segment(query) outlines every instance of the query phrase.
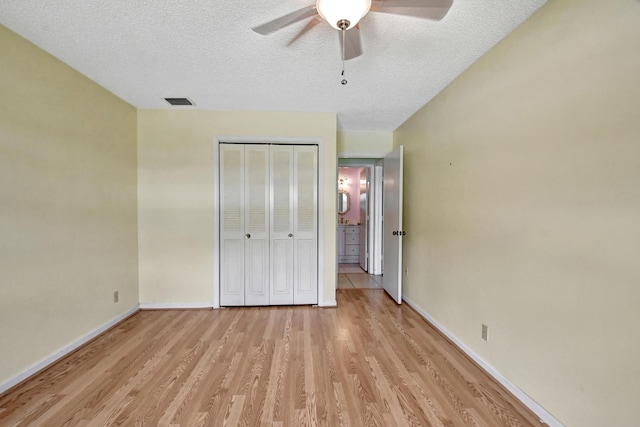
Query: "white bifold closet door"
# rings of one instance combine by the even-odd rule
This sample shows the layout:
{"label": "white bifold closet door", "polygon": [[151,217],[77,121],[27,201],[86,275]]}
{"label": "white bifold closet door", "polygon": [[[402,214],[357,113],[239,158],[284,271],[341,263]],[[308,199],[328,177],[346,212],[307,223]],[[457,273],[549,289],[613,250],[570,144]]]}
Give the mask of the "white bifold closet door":
{"label": "white bifold closet door", "polygon": [[220,243],[221,263],[221,302],[225,305],[269,305],[269,153],[268,146],[260,145],[220,145],[220,199],[223,206],[221,210],[221,239]]}
{"label": "white bifold closet door", "polygon": [[221,231],[220,252],[221,256],[220,289],[221,305],[266,305],[317,304],[317,146],[220,144],[220,175]]}

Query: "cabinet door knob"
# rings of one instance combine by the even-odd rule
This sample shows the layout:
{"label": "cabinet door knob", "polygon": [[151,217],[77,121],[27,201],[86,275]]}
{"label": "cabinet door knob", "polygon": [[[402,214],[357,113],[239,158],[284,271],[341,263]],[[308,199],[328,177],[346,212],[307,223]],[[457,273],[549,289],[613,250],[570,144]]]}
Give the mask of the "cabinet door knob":
{"label": "cabinet door knob", "polygon": [[245,236],[245,238],[250,239],[251,237],[251,236],[248,232]]}
{"label": "cabinet door knob", "polygon": [[293,236],[292,232],[291,234],[290,232],[288,235],[289,238],[292,238]]}

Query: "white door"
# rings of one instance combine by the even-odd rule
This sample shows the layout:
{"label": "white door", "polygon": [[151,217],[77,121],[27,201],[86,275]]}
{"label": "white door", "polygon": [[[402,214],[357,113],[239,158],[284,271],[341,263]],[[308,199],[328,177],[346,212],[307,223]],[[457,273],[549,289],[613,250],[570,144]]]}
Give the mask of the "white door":
{"label": "white door", "polygon": [[344,260],[345,255],[346,235],[345,227],[341,225],[338,226],[337,235],[337,244],[338,248],[337,252],[338,258],[338,263],[342,263]]}
{"label": "white door", "polygon": [[270,147],[270,174],[271,214],[270,231],[271,237],[270,248],[271,252],[270,295],[270,305],[285,305],[294,303],[293,292],[293,280],[294,254],[293,235],[294,195],[293,178],[294,166],[292,146],[276,145]]}
{"label": "white door", "polygon": [[359,175],[359,209],[360,213],[359,226],[359,246],[360,250],[359,255],[359,266],[365,271],[369,272],[368,257],[369,217],[369,189],[368,168],[361,168]]}
{"label": "white door", "polygon": [[383,164],[383,278],[383,287],[386,291],[399,305],[402,301],[402,238],[403,232],[402,227],[403,179],[403,146],[400,146],[384,157]]}
{"label": "white door", "polygon": [[294,285],[293,304],[317,304],[317,268],[317,230],[318,226],[317,203],[318,196],[317,151],[317,146],[293,146],[294,158],[294,174],[293,179],[294,199],[293,213],[294,279]]}
{"label": "white door", "polygon": [[269,147],[264,145],[245,145],[245,157],[244,180],[245,184],[244,199],[245,249],[244,253],[245,281],[245,305],[269,305],[269,299],[269,167]]}
{"label": "white door", "polygon": [[370,274],[383,275],[383,267],[382,263],[383,253],[383,217],[382,219],[383,209],[383,159],[375,164],[373,171],[373,178],[371,181],[370,193],[373,197],[372,198],[370,218],[371,226],[371,239],[369,248],[370,264],[371,269]]}
{"label": "white door", "polygon": [[221,305],[227,306],[246,305],[269,305],[269,282],[268,275],[269,269],[268,200],[268,146],[255,145],[223,144],[220,147],[220,159],[221,241],[220,245],[221,267],[220,295]]}
{"label": "white door", "polygon": [[244,147],[240,145],[220,145],[220,264],[221,268],[220,275],[220,299],[221,305],[227,306],[244,305],[245,301],[244,296],[244,217],[243,213],[244,187]]}
{"label": "white door", "polygon": [[296,146],[274,145],[271,149],[271,245],[271,282],[270,305],[303,304],[317,304],[317,197],[317,146]]}
{"label": "white door", "polygon": [[318,207],[317,146],[308,146],[241,144],[220,144],[220,302],[222,306],[261,305],[317,304],[317,235]]}

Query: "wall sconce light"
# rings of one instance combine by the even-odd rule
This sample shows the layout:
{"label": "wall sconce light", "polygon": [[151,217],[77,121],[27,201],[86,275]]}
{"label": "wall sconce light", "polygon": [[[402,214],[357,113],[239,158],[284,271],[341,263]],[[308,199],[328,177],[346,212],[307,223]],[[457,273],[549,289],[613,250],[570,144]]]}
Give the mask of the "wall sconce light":
{"label": "wall sconce light", "polygon": [[340,191],[342,191],[344,190],[344,186],[348,185],[347,182],[347,177],[341,177],[343,178],[339,178],[338,183],[338,187]]}

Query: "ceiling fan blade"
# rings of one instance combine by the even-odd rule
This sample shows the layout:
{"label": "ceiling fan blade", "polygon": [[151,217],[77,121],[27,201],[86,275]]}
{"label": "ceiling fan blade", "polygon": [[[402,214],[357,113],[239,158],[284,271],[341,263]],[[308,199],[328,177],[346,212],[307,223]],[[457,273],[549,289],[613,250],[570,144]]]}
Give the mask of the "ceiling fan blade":
{"label": "ceiling fan blade", "polygon": [[[339,32],[341,49],[343,53],[343,60],[350,60],[362,55],[362,48],[361,41],[359,25],[355,27],[344,31]],[[344,36],[344,47],[343,44],[343,34]]]}
{"label": "ceiling fan blade", "polygon": [[410,16],[439,21],[445,17],[453,4],[453,0],[373,0],[371,11],[376,12]]}
{"label": "ceiling fan blade", "polygon": [[302,36],[308,32],[316,26],[321,22],[321,19],[319,15],[312,19],[310,20],[304,28],[298,32],[295,37],[291,39],[287,45],[288,46],[290,46]]}
{"label": "ceiling fan blade", "polygon": [[304,19],[317,15],[317,13],[315,5],[311,5],[295,11],[253,28],[252,30],[262,35],[268,35],[285,27]]}

